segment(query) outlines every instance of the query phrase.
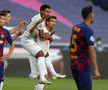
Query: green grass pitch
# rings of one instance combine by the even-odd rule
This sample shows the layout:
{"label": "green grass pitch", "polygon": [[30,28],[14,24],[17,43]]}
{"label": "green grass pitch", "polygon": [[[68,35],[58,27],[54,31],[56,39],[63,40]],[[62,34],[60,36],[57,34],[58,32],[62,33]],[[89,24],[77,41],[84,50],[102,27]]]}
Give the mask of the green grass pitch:
{"label": "green grass pitch", "polygon": [[[37,81],[35,79],[27,78],[6,78],[4,84],[3,90],[34,90],[34,85],[35,85]],[[45,85],[45,86],[44,90],[77,90],[75,83],[73,79],[61,79],[57,80],[54,81],[52,80],[50,81],[54,82],[50,85]],[[93,90],[108,90],[108,80],[93,80]]]}

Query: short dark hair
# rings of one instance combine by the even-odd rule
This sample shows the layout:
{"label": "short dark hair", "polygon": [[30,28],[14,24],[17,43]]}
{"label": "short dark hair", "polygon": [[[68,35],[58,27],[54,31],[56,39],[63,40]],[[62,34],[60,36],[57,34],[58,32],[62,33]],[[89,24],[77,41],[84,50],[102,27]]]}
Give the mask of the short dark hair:
{"label": "short dark hair", "polygon": [[44,4],[40,7],[40,11],[44,11],[46,8],[51,9],[51,7],[49,6],[50,5]]}
{"label": "short dark hair", "polygon": [[0,12],[0,16],[6,16],[6,13]]}
{"label": "short dark hair", "polygon": [[57,19],[57,17],[52,15],[50,17],[49,15],[46,19],[46,21],[50,21],[52,19]]}
{"label": "short dark hair", "polygon": [[84,7],[82,10],[82,15],[83,19],[87,19],[89,16],[91,12],[92,14],[93,10],[92,6],[87,6],[88,7]]}
{"label": "short dark hair", "polygon": [[9,10],[4,10],[0,11],[0,12],[7,13],[5,14],[10,13],[12,12]]}

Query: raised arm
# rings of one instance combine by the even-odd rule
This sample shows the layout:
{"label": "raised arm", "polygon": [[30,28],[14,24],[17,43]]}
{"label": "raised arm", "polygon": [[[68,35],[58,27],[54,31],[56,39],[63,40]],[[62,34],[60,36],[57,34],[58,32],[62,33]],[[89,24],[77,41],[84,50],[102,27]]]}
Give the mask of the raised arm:
{"label": "raised arm", "polygon": [[17,39],[20,35],[23,35],[21,34],[25,31],[23,30],[19,30],[12,38],[13,41]]}
{"label": "raised arm", "polygon": [[29,32],[32,33],[34,32],[38,24],[40,24],[43,20],[44,19],[40,19],[30,28]]}
{"label": "raised arm", "polygon": [[22,29],[27,23],[28,22],[23,21],[21,22],[20,22],[17,26],[10,30],[9,29],[10,34],[13,34],[18,30]]}

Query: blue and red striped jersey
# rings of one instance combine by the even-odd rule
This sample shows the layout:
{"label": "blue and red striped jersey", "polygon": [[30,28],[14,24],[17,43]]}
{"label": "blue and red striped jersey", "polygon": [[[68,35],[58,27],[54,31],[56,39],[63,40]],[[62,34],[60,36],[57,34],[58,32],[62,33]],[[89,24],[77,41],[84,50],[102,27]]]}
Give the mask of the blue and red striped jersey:
{"label": "blue and red striped jersey", "polygon": [[9,41],[7,42],[11,44],[12,43],[12,39],[10,33],[7,29],[1,28],[0,31],[0,57],[4,56],[3,55],[3,53],[4,45],[5,41]]}
{"label": "blue and red striped jersey", "polygon": [[93,45],[94,45],[94,34],[91,28],[84,23],[80,23],[82,24],[75,25],[72,30],[72,34],[70,44],[70,59],[71,65],[70,63],[71,69],[71,70],[76,69],[80,71],[89,70],[91,69],[91,63],[90,54],[88,50],[88,46]]}

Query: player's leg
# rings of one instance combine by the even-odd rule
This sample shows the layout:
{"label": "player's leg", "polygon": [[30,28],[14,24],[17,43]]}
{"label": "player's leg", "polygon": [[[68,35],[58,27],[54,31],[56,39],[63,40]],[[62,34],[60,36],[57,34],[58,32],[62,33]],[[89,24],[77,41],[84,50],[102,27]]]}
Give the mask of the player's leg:
{"label": "player's leg", "polygon": [[79,72],[78,78],[79,84],[79,89],[77,90],[92,90],[92,81],[91,72],[89,71],[82,71],[84,72]]}
{"label": "player's leg", "polygon": [[35,86],[34,90],[43,90],[44,88],[44,84],[37,83],[39,84],[35,85]]}
{"label": "player's leg", "polygon": [[40,78],[40,82],[48,84],[51,83],[51,81],[50,83],[47,79],[46,81],[45,75],[47,71],[47,69],[45,63],[45,57],[43,52],[39,45],[33,40],[35,39],[28,39],[28,37],[23,37],[22,35],[21,39],[21,43],[24,48],[32,55],[36,58],[38,59],[37,63],[39,71]]}
{"label": "player's leg", "polygon": [[[29,55],[29,60],[31,71],[31,77],[35,79],[38,79],[39,81],[39,72],[37,64],[38,59],[31,55]],[[39,83],[35,85],[34,90],[43,90],[44,86],[44,84],[41,84]]]}
{"label": "player's leg", "polygon": [[92,90],[92,85],[91,72],[85,71],[81,71],[83,72],[76,70],[72,70],[72,74],[77,86],[78,90]]}
{"label": "player's leg", "polygon": [[2,62],[0,62],[0,90],[2,90],[4,81],[4,63]]}
{"label": "player's leg", "polygon": [[39,82],[42,84],[45,84],[43,83],[47,84],[51,84],[51,82],[50,82],[45,78],[47,71],[47,69],[45,63],[45,56],[42,50],[41,50],[37,52],[35,56],[38,60],[37,63],[39,71],[40,78]]}
{"label": "player's leg", "polygon": [[3,86],[4,80],[0,80],[0,90],[2,90]]}
{"label": "player's leg", "polygon": [[67,75],[63,75],[56,73],[56,72],[53,66],[52,61],[48,58],[46,58],[45,62],[47,67],[51,73],[52,75],[52,77],[54,80],[58,78],[65,78],[66,76]]}
{"label": "player's leg", "polygon": [[[37,77],[38,75],[40,75],[40,78],[41,80],[44,80],[45,75],[47,74],[46,66],[45,66],[43,61],[44,61],[44,57],[42,58],[42,60],[40,59],[44,55],[40,54],[40,51],[37,53],[37,56],[35,57],[33,55],[29,55],[30,68],[31,67],[31,74],[33,78]],[[38,55],[39,53],[40,55]],[[43,69],[43,68],[45,68]],[[37,57],[37,58],[36,58]]]}
{"label": "player's leg", "polygon": [[45,82],[46,84],[47,80],[45,79],[45,75],[47,71],[45,63],[45,58],[44,53],[43,53],[41,48],[40,47],[33,39],[28,39],[27,37],[23,37],[22,35],[21,39],[21,43],[24,48],[32,55],[36,58],[38,59],[37,63],[39,71],[40,77],[40,81]]}
{"label": "player's leg", "polygon": [[78,89],[79,90],[79,86],[78,77],[78,71],[76,70],[72,70],[72,74],[73,78],[75,81],[76,85]]}
{"label": "player's leg", "polygon": [[37,78],[39,75],[39,71],[37,65],[37,60],[38,62],[37,57],[36,59],[33,55],[29,54],[29,62],[31,71],[29,75],[31,78]]}

